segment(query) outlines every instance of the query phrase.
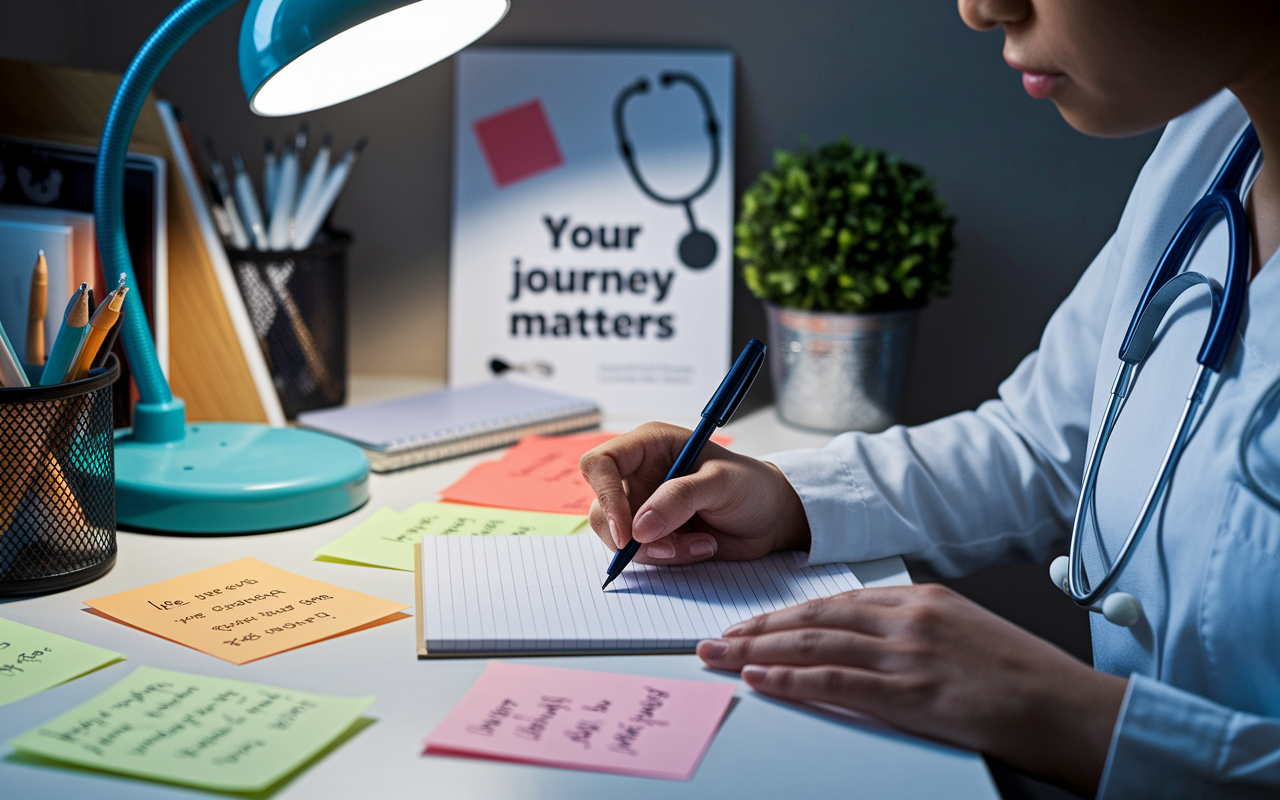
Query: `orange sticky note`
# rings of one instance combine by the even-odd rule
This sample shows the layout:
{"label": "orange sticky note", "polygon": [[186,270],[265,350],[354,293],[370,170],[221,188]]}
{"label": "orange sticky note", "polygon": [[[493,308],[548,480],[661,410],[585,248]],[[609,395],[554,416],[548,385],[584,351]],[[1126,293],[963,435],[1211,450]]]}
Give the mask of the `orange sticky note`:
{"label": "orange sticky note", "polygon": [[[497,461],[481,463],[440,493],[441,499],[453,502],[543,512],[587,515],[594,497],[594,491],[582,476],[578,464],[583,454],[618,435],[610,432],[594,432],[582,434],[549,437],[529,436],[512,447]],[[710,438],[724,447],[732,441],[731,437],[716,434]]]}
{"label": "orange sticky note", "polygon": [[618,434],[598,432],[594,433],[552,437],[533,436],[527,437],[514,446],[498,461],[479,464],[458,481],[441,492],[442,500],[523,510],[584,515],[589,511],[594,493],[581,474],[577,463],[583,454]]}
{"label": "orange sticky note", "polygon": [[250,557],[87,602],[101,615],[236,664],[242,664],[365,627],[408,617],[400,612],[405,605],[300,576]]}

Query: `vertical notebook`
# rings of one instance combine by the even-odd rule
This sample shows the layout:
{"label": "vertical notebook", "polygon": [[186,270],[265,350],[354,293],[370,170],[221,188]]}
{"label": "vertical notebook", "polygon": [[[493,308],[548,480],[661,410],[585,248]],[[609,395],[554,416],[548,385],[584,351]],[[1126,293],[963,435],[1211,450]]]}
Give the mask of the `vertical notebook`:
{"label": "vertical notebook", "polygon": [[700,639],[718,636],[726,627],[756,615],[863,586],[844,563],[804,567],[797,552],[775,553],[750,562],[710,561],[684,567],[659,567],[633,563],[605,592],[600,589],[612,554],[593,533],[555,537],[423,537],[417,569],[418,651],[423,658],[468,655],[692,652]]}

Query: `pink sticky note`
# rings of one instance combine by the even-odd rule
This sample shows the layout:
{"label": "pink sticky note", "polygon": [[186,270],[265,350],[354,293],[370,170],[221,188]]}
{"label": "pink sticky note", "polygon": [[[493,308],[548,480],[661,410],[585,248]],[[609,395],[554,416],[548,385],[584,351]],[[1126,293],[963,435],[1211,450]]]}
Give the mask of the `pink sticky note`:
{"label": "pink sticky note", "polygon": [[426,740],[426,753],[476,756],[552,766],[675,780],[691,779],[732,699],[734,684],[658,678],[496,662],[491,662],[462,700]]}
{"label": "pink sticky note", "polygon": [[473,128],[497,186],[500,188],[564,164],[562,154],[540,100],[536,99],[473,122]]}

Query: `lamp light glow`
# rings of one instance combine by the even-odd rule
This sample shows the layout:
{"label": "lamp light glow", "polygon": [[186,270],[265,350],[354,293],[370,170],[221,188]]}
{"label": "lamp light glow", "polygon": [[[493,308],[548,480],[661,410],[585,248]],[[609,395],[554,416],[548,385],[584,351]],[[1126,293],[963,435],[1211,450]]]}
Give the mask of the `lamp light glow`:
{"label": "lamp light glow", "polygon": [[[407,77],[447,57],[475,41],[501,20],[509,8],[508,0],[419,0],[384,11],[340,32],[327,35],[326,24],[297,25],[298,0],[265,0],[251,5],[243,23],[240,40],[242,81],[252,110],[262,116],[282,116],[307,112],[352,99]],[[289,34],[277,33],[277,26],[290,26]],[[385,3],[368,3],[375,10]],[[311,36],[297,35],[304,30]]]}

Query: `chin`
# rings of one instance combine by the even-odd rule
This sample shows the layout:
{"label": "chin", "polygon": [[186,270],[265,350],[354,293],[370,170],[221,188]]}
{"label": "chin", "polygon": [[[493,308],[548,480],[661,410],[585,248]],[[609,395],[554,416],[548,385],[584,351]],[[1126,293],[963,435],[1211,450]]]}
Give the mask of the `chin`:
{"label": "chin", "polygon": [[1118,138],[1142,134],[1158,128],[1166,123],[1167,119],[1134,118],[1114,108],[1105,108],[1083,107],[1077,104],[1054,100],[1055,104],[1064,120],[1076,130],[1087,135],[1104,138]]}

